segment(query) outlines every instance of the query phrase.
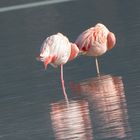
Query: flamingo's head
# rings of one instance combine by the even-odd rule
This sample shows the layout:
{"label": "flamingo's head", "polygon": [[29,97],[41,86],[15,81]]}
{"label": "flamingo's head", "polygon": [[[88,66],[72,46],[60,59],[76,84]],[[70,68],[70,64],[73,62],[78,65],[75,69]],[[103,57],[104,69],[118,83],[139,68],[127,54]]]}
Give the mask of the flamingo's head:
{"label": "flamingo's head", "polygon": [[70,55],[69,60],[70,61],[77,57],[79,53],[79,49],[75,43],[71,43],[71,51]]}
{"label": "flamingo's head", "polygon": [[116,43],[116,38],[114,34],[115,33],[109,32],[107,38],[107,44],[108,50],[112,49],[114,47]]}

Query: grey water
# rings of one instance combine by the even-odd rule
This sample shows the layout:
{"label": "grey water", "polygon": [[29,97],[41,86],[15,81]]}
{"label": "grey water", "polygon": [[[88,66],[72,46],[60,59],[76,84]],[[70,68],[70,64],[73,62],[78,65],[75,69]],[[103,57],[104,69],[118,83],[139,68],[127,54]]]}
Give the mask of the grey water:
{"label": "grey water", "polygon": [[[53,2],[50,4],[39,5],[39,2],[45,2],[46,0],[39,1],[37,0],[23,0],[19,1],[15,0],[0,0],[0,8],[19,7],[14,9],[0,12],[0,140],[140,140],[140,134],[140,60],[140,1],[136,0],[131,1],[121,0],[110,0],[106,1],[98,0],[69,0]],[[42,42],[48,36],[60,32],[67,36],[70,41],[74,42],[79,34],[86,29],[93,26],[99,22],[105,24],[116,35],[117,41],[115,48],[98,58],[101,72],[101,76],[97,77],[94,58],[81,56],[74,60],[64,65],[64,75],[66,90],[69,100],[68,105],[65,101],[62,91],[60,79],[60,68],[54,68],[50,66],[45,71],[43,64],[35,60],[37,55],[38,56]],[[17,5],[24,5],[24,8],[21,8]],[[31,6],[34,2],[36,6]],[[27,4],[31,5],[28,8]]]}

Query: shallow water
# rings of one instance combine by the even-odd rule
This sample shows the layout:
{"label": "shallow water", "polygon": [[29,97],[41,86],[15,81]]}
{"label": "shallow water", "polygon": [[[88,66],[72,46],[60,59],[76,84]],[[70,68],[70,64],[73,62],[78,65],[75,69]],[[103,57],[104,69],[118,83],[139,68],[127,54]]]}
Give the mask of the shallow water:
{"label": "shallow water", "polygon": [[[85,140],[140,140],[140,110],[140,100],[139,96],[140,88],[140,67],[139,63],[140,59],[140,51],[139,47],[140,41],[139,37],[140,27],[140,11],[139,6],[140,2],[137,0],[132,1],[110,0],[104,2],[101,0],[76,0],[69,2],[55,3],[48,5],[27,8],[4,12],[0,12],[0,40],[1,44],[0,49],[0,96],[0,139],[5,140],[47,140],[60,140],[64,139]],[[96,76],[95,59],[90,57],[80,57],[69,63],[64,66],[64,71],[65,85],[69,100],[69,104],[66,103],[62,92],[60,80],[60,68],[55,69],[50,66],[45,72],[43,64],[36,61],[36,57],[40,51],[40,47],[43,41],[48,36],[60,32],[68,36],[71,41],[75,41],[76,37],[84,30],[96,24],[98,22],[102,22],[112,31],[116,34],[117,40],[116,47],[99,58],[100,68],[102,74],[100,78]],[[5,7],[13,5],[37,2],[37,0],[27,0],[21,1],[13,0],[12,2],[8,0],[4,0],[0,2],[0,7]]]}

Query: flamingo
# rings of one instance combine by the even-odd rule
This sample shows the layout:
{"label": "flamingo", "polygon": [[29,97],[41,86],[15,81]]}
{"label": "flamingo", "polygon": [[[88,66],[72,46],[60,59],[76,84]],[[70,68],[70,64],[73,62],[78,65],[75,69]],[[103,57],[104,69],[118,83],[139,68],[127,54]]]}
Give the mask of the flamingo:
{"label": "flamingo", "polygon": [[63,74],[63,65],[69,61],[70,61],[77,57],[78,53],[79,53],[79,49],[76,44],[70,42],[66,36],[65,37],[62,33],[58,33],[53,35],[52,35],[49,37],[48,37],[45,39],[41,48],[39,57],[37,57],[37,60],[44,62],[45,69],[47,69],[48,64],[52,65],[54,68],[58,68],[56,67],[61,66],[61,80],[63,92],[66,100],[68,100],[67,95],[65,90]]}
{"label": "flamingo", "polygon": [[99,67],[97,57],[103,55],[106,51],[110,50],[115,46],[116,42],[116,38],[114,34],[115,33],[110,32],[105,25],[101,24],[102,23],[97,23],[95,26],[90,28],[86,30],[78,36],[78,37],[75,42],[75,43],[78,47],[82,55],[83,54],[89,56],[94,56],[95,58],[97,72],[98,76],[100,72],[99,70]]}

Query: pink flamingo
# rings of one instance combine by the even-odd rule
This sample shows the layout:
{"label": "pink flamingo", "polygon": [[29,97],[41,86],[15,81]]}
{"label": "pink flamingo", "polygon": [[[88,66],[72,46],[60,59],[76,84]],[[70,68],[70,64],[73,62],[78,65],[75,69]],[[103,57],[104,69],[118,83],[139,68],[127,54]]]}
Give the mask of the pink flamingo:
{"label": "pink flamingo", "polygon": [[95,57],[96,67],[98,75],[99,75],[100,71],[99,72],[99,67],[98,63],[97,56],[99,56],[103,54],[107,51],[113,48],[116,43],[116,39],[114,33],[110,32],[105,25],[104,25],[100,23],[96,24],[95,26],[88,29],[82,33],[80,34],[75,43],[78,47],[81,53],[88,56],[93,56]]}
{"label": "pink flamingo", "polygon": [[49,64],[56,68],[56,67],[60,65],[61,67],[61,80],[63,92],[66,99],[68,101],[67,95],[65,90],[63,74],[63,65],[69,61],[70,61],[77,57],[79,50],[76,44],[69,42],[68,38],[62,34],[61,33],[57,33],[57,34],[51,36],[45,39],[45,40],[41,48],[40,54],[38,58],[37,59],[43,62],[44,62],[45,69],[47,68],[48,64]]}

